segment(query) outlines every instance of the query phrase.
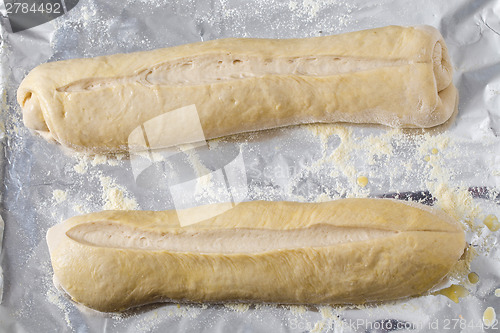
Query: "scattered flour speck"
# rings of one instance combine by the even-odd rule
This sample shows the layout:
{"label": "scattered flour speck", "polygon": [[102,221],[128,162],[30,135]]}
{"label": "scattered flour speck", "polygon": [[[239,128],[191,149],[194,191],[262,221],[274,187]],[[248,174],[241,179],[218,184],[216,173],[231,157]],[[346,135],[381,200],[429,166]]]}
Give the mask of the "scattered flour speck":
{"label": "scattered flour speck", "polygon": [[103,190],[102,198],[104,202],[102,209],[107,210],[135,210],[139,208],[137,203],[135,199],[126,193],[125,189],[114,182],[111,177],[104,176],[100,176],[100,180]]}
{"label": "scattered flour speck", "polygon": [[229,309],[233,310],[237,312],[245,312],[249,310],[250,306],[250,304],[248,303],[225,303],[224,306]]}
{"label": "scattered flour speck", "polygon": [[67,192],[59,189],[57,189],[53,191],[53,196],[54,200],[58,203],[60,203],[66,200],[67,198]]}

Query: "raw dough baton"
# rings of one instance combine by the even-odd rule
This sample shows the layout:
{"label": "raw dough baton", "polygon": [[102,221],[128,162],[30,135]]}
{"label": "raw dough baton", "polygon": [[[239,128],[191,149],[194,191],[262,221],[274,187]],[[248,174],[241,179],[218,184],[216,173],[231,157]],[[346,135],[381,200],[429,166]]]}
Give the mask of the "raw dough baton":
{"label": "raw dough baton", "polygon": [[[17,98],[22,108],[25,125],[49,140],[54,140],[75,150],[101,152],[132,151],[171,146],[201,140],[209,139],[240,133],[305,123],[325,123],[340,122],[381,124],[394,127],[427,128],[441,124],[450,118],[456,108],[457,91],[452,82],[452,68],[444,40],[437,30],[428,26],[411,27],[390,26],[332,36],[298,39],[221,39],[150,51],[53,62],[40,65],[31,71],[19,86]],[[188,106],[194,106],[194,112],[186,112]]]}
{"label": "raw dough baton", "polygon": [[[299,304],[340,304],[390,300],[422,294],[440,282],[462,255],[466,244],[463,228],[444,213],[423,205],[388,199],[345,199],[322,203],[270,202],[263,201],[244,202],[216,216],[195,224],[181,227],[177,218],[179,211],[106,211],[74,217],[48,230],[47,238],[55,279],[74,300],[99,311],[120,311],[134,306],[163,301],[216,302],[236,301]],[[193,207],[191,213],[197,216],[204,211],[213,211],[216,205]],[[185,217],[190,209],[181,212]]]}

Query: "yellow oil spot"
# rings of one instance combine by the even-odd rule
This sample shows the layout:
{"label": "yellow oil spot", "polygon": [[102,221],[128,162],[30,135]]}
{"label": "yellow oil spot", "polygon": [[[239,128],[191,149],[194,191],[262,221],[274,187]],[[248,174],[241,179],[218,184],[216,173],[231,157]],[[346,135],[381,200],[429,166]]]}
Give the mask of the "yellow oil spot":
{"label": "yellow oil spot", "polygon": [[496,289],[494,293],[496,297],[500,297],[500,288]]}
{"label": "yellow oil spot", "polygon": [[500,229],[500,223],[495,215],[491,214],[487,216],[486,217],[483,222],[491,231],[496,231]]}
{"label": "yellow oil spot", "polygon": [[425,157],[424,155],[424,160],[428,162],[430,161],[430,157],[431,156],[427,155]]}
{"label": "yellow oil spot", "polygon": [[431,152],[433,155],[437,155],[438,153],[438,149],[437,148],[433,148],[431,151]]}
{"label": "yellow oil spot", "polygon": [[449,287],[435,292],[433,295],[443,295],[447,297],[451,300],[457,303],[459,302],[459,298],[468,296],[469,293],[467,289],[466,289],[462,286],[453,284]]}
{"label": "yellow oil spot", "polygon": [[493,325],[494,322],[495,324],[496,318],[496,314],[494,308],[490,307],[489,307],[484,311],[483,316],[483,323],[488,327]]}
{"label": "yellow oil spot", "polygon": [[357,178],[357,184],[361,187],[365,187],[368,183],[368,178],[364,176],[361,176]]}
{"label": "yellow oil spot", "polygon": [[479,281],[479,275],[474,272],[472,272],[468,274],[468,278],[470,283],[475,284]]}

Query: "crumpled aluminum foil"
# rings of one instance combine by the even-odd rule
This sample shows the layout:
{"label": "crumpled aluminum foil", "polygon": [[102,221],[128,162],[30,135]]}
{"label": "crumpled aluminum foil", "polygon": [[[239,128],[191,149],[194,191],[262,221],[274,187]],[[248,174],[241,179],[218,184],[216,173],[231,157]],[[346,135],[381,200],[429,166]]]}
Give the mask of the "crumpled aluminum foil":
{"label": "crumpled aluminum foil", "polygon": [[[397,329],[419,332],[479,332],[485,328],[482,318],[487,306],[500,311],[500,299],[493,294],[500,285],[500,250],[496,247],[500,234],[488,230],[482,223],[487,214],[499,216],[498,193],[500,178],[500,3],[496,1],[324,0],[260,0],[252,2],[233,0],[194,1],[114,1],[81,0],[74,9],[50,22],[21,32],[11,33],[2,25],[1,44],[2,117],[6,143],[1,214],[6,222],[1,265],[4,271],[3,302],[0,306],[0,331],[11,332],[148,332],[152,331],[351,332],[384,332]],[[76,156],[31,134],[22,124],[20,109],[15,100],[15,92],[21,80],[33,67],[48,61],[143,50],[226,37],[258,37],[281,38],[318,36],[371,28],[390,24],[409,25],[429,24],[438,28],[446,40],[456,72],[454,80],[460,94],[459,111],[453,124],[442,133],[407,133],[384,128],[348,125],[299,126],[217,140],[173,156],[156,153],[120,158]],[[123,314],[101,314],[79,307],[54,287],[45,234],[49,227],[77,214],[109,208],[134,208],[158,210],[225,200],[283,200],[314,201],[353,196],[422,196],[421,191],[467,226],[467,240],[478,254],[472,261],[471,268],[481,278],[477,284],[468,283],[466,277],[454,275],[435,290],[453,283],[464,285],[470,294],[456,303],[445,297],[432,295],[364,307],[295,307],[272,305],[190,305],[164,304],[146,307]],[[231,162],[244,166],[245,174],[235,172],[238,186],[228,186],[228,170],[220,170]],[[357,182],[359,175],[368,177],[368,185],[362,188]],[[185,184],[176,190],[175,184]]]}

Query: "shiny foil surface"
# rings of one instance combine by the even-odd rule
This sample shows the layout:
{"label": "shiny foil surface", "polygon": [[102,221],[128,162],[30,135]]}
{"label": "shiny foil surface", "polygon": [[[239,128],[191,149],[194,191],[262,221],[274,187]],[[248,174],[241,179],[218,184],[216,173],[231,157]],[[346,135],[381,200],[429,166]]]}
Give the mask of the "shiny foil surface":
{"label": "shiny foil surface", "polygon": [[[1,216],[5,222],[1,259],[3,298],[0,308],[0,332],[378,332],[401,331],[424,332],[500,332],[497,320],[487,327],[482,317],[489,306],[500,313],[500,298],[494,294],[500,286],[500,231],[492,231],[484,223],[500,216],[500,1],[314,0],[213,0],[207,1],[81,0],[68,12],[46,23],[16,33],[9,29],[5,5],[2,10],[0,73],[2,95],[1,168],[3,176]],[[174,154],[162,152],[113,156],[86,156],[74,153],[34,135],[23,125],[21,109],[16,100],[16,91],[22,79],[37,65],[51,61],[145,50],[228,37],[296,38],[335,34],[390,25],[431,25],[440,30],[447,44],[455,71],[454,82],[459,91],[460,100],[457,115],[445,129],[404,131],[374,126],[340,124],[328,125],[304,125],[240,135],[210,141]],[[324,306],[316,307],[261,304],[185,304],[168,303],[146,306],[118,314],[102,314],[79,306],[53,284],[51,266],[45,236],[48,228],[74,215],[106,209],[124,209],[163,210],[225,201],[268,200],[321,201],[347,197],[393,197],[436,205],[464,224],[470,249],[463,265],[456,268],[448,278],[426,295],[398,301],[358,306]],[[436,292],[457,284],[458,303]],[[228,182],[227,173],[237,174],[235,183]],[[477,282],[468,276],[472,271],[480,278]]]}

